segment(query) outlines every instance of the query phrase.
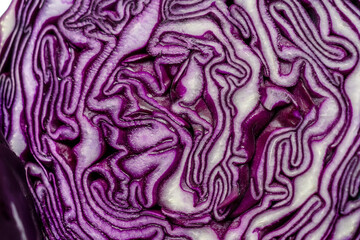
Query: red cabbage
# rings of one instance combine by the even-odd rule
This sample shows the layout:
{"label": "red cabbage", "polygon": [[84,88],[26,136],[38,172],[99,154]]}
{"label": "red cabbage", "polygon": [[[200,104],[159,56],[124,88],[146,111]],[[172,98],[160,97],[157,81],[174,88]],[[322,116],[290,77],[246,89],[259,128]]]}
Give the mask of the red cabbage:
{"label": "red cabbage", "polygon": [[39,226],[39,220],[36,214],[34,204],[25,180],[25,172],[20,160],[9,148],[2,134],[0,132],[0,153],[1,151],[0,160],[0,229],[1,239],[7,240],[13,239],[26,240],[38,240],[43,239]]}
{"label": "red cabbage", "polygon": [[10,147],[23,161],[28,185],[41,221],[41,228],[46,239],[228,239],[360,239],[360,159],[359,155],[360,105],[359,93],[360,5],[357,1],[341,0],[240,0],[234,1],[203,0],[17,0],[6,15],[15,17],[11,34],[3,37],[0,66],[0,124]]}

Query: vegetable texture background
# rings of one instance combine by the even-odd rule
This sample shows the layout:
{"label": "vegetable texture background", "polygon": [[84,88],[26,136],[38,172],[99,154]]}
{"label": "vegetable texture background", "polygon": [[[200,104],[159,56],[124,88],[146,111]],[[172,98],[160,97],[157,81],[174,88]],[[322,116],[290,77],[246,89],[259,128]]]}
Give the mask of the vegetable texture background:
{"label": "vegetable texture background", "polygon": [[240,0],[236,1],[202,0],[19,0],[16,4],[15,28],[2,49],[0,66],[1,124],[10,146],[24,162],[27,180],[43,225],[43,232],[47,239],[229,239],[360,239],[360,160],[359,156],[360,88],[359,52],[360,46],[360,5],[357,1],[339,0]]}

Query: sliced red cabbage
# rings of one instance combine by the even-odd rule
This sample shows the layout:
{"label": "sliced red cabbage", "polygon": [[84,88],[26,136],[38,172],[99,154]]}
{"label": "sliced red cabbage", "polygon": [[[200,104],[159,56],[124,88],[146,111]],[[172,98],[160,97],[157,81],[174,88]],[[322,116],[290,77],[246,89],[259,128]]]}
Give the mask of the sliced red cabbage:
{"label": "sliced red cabbage", "polygon": [[359,93],[360,5],[357,1],[263,0],[230,1],[208,0],[17,0],[6,16],[15,18],[14,27],[3,31],[0,68],[1,127],[11,148],[23,161],[28,185],[35,202],[45,239],[228,239],[360,239],[360,168],[359,153],[360,97]]}

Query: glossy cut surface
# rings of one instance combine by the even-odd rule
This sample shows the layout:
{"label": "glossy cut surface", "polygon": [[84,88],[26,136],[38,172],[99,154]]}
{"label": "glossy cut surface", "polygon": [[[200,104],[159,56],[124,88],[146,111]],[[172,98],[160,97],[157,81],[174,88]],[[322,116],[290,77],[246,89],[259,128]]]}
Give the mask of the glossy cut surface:
{"label": "glossy cut surface", "polygon": [[14,28],[0,51],[0,122],[10,148],[23,160],[26,178],[45,237],[50,240],[93,239],[98,240],[153,239],[236,240],[240,239],[353,240],[360,240],[360,162],[359,153],[360,137],[360,68],[359,63],[360,41],[360,8],[356,1],[338,0],[58,0],[18,0],[13,7]]}

